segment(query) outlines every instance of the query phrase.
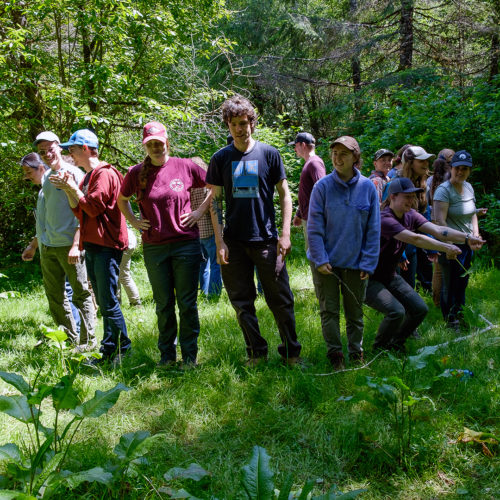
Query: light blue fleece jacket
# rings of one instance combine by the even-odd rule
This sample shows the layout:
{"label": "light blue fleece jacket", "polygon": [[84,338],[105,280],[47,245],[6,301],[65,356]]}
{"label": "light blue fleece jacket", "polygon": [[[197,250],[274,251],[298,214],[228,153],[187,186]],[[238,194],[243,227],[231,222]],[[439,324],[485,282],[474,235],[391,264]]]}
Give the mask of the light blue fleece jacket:
{"label": "light blue fleece jacket", "polygon": [[372,182],[360,174],[359,170],[355,169],[355,176],[347,182],[342,181],[335,170],[330,174],[319,180],[314,186],[310,200],[307,229],[309,248],[306,255],[316,268],[326,263],[330,263],[333,267],[363,271],[373,274],[378,262],[380,246],[380,215],[378,195]]}

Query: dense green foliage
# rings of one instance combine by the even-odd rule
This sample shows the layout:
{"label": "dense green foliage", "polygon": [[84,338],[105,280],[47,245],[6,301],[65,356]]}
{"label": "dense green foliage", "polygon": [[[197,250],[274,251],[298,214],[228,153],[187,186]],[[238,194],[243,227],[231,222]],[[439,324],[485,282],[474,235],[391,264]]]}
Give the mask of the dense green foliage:
{"label": "dense green foliage", "polygon": [[[279,2],[275,0],[214,0],[194,1],[78,0],[9,0],[0,5],[0,149],[2,160],[0,215],[0,255],[15,257],[33,235],[35,191],[22,181],[18,160],[29,151],[38,131],[52,129],[65,141],[76,128],[94,127],[101,141],[101,157],[123,169],[143,159],[140,137],[142,125],[151,118],[167,123],[174,155],[200,156],[206,160],[225,143],[226,133],[220,122],[219,107],[228,93],[241,92],[252,98],[261,113],[260,125],[273,135],[275,146],[283,146],[300,129],[310,130],[319,138],[328,139],[347,132],[361,139],[367,173],[373,152],[380,147],[397,149],[406,142],[418,143],[434,153],[445,147],[469,149],[476,163],[473,179],[480,201],[494,210],[498,194],[500,117],[499,80],[499,0],[452,1],[404,0],[393,1],[353,0]],[[490,215],[484,225],[495,252],[499,233],[498,218]],[[293,183],[298,179],[300,164],[291,152],[285,159]],[[326,161],[329,148],[319,150]]]}
{"label": "dense green foliage", "polygon": [[[136,464],[137,475],[107,485],[85,482],[71,492],[60,493],[56,498],[153,498],[184,489],[199,498],[242,499],[240,469],[249,463],[254,445],[266,448],[275,488],[298,490],[311,480],[313,496],[325,494],[335,485],[344,492],[366,488],[360,499],[427,499],[445,497],[495,498],[500,492],[498,477],[498,444],[477,437],[468,443],[469,430],[499,437],[499,327],[480,333],[487,325],[480,314],[495,324],[500,323],[498,287],[499,270],[475,265],[467,293],[466,315],[472,337],[455,343],[456,334],[444,327],[440,313],[425,296],[430,312],[420,330],[424,340],[410,342],[410,355],[415,356],[420,348],[450,342],[424,357],[414,370],[408,363],[402,371],[402,358],[379,357],[362,370],[333,374],[326,358],[318,310],[300,230],[293,229],[293,251],[288,263],[295,303],[297,329],[307,364],[304,370],[282,367],[277,350],[279,339],[274,320],[262,297],[256,303],[262,331],[271,344],[269,364],[253,370],[245,368],[244,340],[225,292],[219,301],[200,300],[200,368],[188,371],[158,369],[157,330],[152,295],[140,253],[135,254],[132,269],[144,302],[144,310],[123,307],[133,344],[133,352],[117,370],[80,370],[73,385],[83,401],[93,398],[95,390],[106,391],[120,383],[128,387],[105,417],[83,421],[71,445],[64,469],[74,471],[108,467],[116,462],[115,446],[120,444],[120,437],[142,429],[158,437],[146,457],[150,465]],[[32,349],[43,333],[40,324],[51,324],[37,263],[21,263],[5,271],[4,289],[20,291],[21,297],[0,301],[0,371],[20,373],[31,383],[40,372],[39,380],[50,387],[60,381],[59,360],[52,345]],[[400,386],[402,401],[422,398],[410,407],[412,424],[409,444],[401,451],[398,439],[399,415],[383,407]],[[26,444],[24,425],[1,413],[2,445],[11,441],[22,449]],[[371,348],[381,316],[366,307],[364,345],[367,362],[374,358]],[[194,462],[210,474],[199,481],[190,479]],[[43,406],[45,427],[54,421],[55,409],[48,403]],[[17,391],[0,380],[0,394],[12,397]],[[453,375],[453,369],[469,369],[475,374],[471,379]],[[68,424],[71,413],[64,409],[59,416],[61,425]],[[0,476],[7,476],[6,463],[2,462]],[[358,398],[357,402],[338,401],[352,396]],[[13,486],[4,480],[0,488]],[[99,321],[97,336],[103,335]],[[403,437],[408,444],[405,426]]]}

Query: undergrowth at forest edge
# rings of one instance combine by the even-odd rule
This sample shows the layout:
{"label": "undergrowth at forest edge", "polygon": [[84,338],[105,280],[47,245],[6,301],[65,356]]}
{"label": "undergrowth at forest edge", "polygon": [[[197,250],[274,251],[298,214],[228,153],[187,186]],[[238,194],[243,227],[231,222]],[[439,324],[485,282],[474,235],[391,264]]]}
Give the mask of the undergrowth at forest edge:
{"label": "undergrowth at forest edge", "polygon": [[[69,495],[74,498],[167,498],[183,490],[198,498],[249,498],[242,485],[240,472],[255,445],[268,451],[270,469],[274,471],[272,499],[289,489],[298,496],[312,484],[311,495],[339,494],[337,487],[348,493],[363,489],[362,498],[491,498],[500,492],[497,470],[499,425],[498,366],[500,362],[498,328],[478,334],[486,326],[480,315],[499,324],[498,270],[476,267],[467,293],[469,338],[453,343],[426,357],[422,369],[410,369],[410,358],[391,358],[384,354],[363,370],[317,377],[329,372],[312,283],[299,241],[289,262],[292,288],[295,292],[297,329],[308,365],[304,370],[281,367],[276,349],[279,340],[272,317],[261,297],[256,303],[262,331],[270,343],[270,363],[253,371],[244,368],[244,343],[232,309],[224,293],[219,301],[200,300],[200,368],[187,372],[158,370],[154,306],[140,254],[134,259],[133,268],[145,306],[143,310],[124,308],[135,350],[119,369],[99,371],[78,368],[78,362],[61,363],[61,357],[71,360],[70,349],[62,350],[55,340],[33,349],[43,332],[40,325],[51,323],[36,266],[8,269],[3,289],[20,291],[23,296],[0,301],[0,370],[22,375],[25,380],[55,388],[63,376],[73,377],[72,388],[80,395],[78,405],[93,399],[96,391],[106,392],[120,384],[128,388],[104,416],[82,420],[60,469],[74,473],[99,468],[113,476],[108,483],[83,481]],[[403,438],[404,458],[400,451],[398,428],[402,417],[362,400],[347,403],[337,400],[365,392],[375,399],[379,383],[393,386],[398,404],[428,396],[435,406],[425,398],[404,409],[405,425]],[[444,327],[439,313],[425,297],[431,310],[421,329],[423,340],[410,342],[410,355],[419,357],[419,349],[454,340],[457,335]],[[115,474],[111,471],[124,465],[113,451],[125,437],[137,434],[154,438],[154,446],[145,447],[131,471]],[[24,454],[29,449],[25,423],[0,413],[1,444],[12,442]],[[367,362],[374,358],[370,351],[380,316],[367,308],[364,345]],[[41,422],[44,427],[54,428],[56,412],[50,395],[41,402]],[[180,473],[194,463],[209,473],[198,481]],[[75,416],[70,409],[59,409],[58,435]],[[69,483],[61,481],[53,498],[68,498]],[[2,481],[0,487],[28,491],[25,483]],[[12,387],[0,380],[0,395],[13,397]],[[7,459],[0,464],[0,473],[7,478],[12,467]],[[400,378],[405,387],[399,387],[390,376]],[[470,369],[473,377],[457,376]],[[47,437],[42,432],[40,439],[42,446]],[[28,465],[29,451],[23,465]]]}

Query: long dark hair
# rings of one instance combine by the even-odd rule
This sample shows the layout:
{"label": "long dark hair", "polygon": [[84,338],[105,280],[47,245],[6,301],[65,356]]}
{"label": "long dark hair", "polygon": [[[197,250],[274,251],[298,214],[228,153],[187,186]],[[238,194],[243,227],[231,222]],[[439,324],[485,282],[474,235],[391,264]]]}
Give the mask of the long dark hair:
{"label": "long dark hair", "polygon": [[38,170],[40,164],[43,165],[44,169],[47,170],[49,169],[49,166],[43,161],[41,157],[38,153],[33,152],[26,155],[21,159],[20,164],[21,166],[25,165],[31,168]]}
{"label": "long dark hair", "polygon": [[433,202],[433,198],[435,191],[439,185],[449,179],[450,175],[450,168],[444,158],[438,157],[433,164],[433,175],[432,182],[430,188],[429,198],[431,205]]}

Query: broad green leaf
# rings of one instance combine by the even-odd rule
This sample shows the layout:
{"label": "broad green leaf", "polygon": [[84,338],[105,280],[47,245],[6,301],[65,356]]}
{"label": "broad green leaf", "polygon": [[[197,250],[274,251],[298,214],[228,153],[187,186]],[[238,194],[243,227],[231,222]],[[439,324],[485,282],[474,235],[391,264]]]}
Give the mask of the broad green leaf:
{"label": "broad green leaf", "polygon": [[44,334],[45,336],[51,340],[55,341],[56,343],[60,344],[67,340],[68,338],[67,334],[64,331],[60,330],[54,330]]}
{"label": "broad green leaf", "polygon": [[405,391],[409,391],[410,389],[403,381],[401,378],[394,376],[393,376],[385,378],[381,380],[388,383],[394,385],[400,389]]}
{"label": "broad green leaf", "polygon": [[63,479],[63,482],[67,483],[70,488],[73,489],[80,485],[83,482],[98,482],[107,486],[111,487],[113,480],[113,475],[109,472],[100,467],[96,467],[91,469],[71,474],[67,476]]}
{"label": "broad green leaf", "polygon": [[52,390],[52,386],[50,386],[46,384],[42,384],[38,386],[38,390],[36,391],[31,392],[28,397],[28,403],[31,405],[39,405],[43,399],[44,399],[50,394]]}
{"label": "broad green leaf", "polygon": [[464,426],[464,430],[458,438],[458,442],[464,442],[462,443],[471,442],[497,444],[500,442],[500,438],[491,433],[480,431],[475,431],[468,428]]}
{"label": "broad green leaf", "polygon": [[273,473],[269,467],[269,457],[265,449],[256,445],[253,449],[253,454],[250,463],[241,468],[242,480],[242,485],[249,500],[268,500],[272,498],[274,486],[273,483]]}
{"label": "broad green leaf", "polygon": [[177,490],[167,487],[160,487],[159,490],[160,493],[165,493],[170,497],[168,498],[177,499],[202,500],[197,497],[196,497],[185,490],[183,489]]}
{"label": "broad green leaf", "polygon": [[408,363],[410,368],[416,370],[424,369],[427,365],[427,358],[430,356],[435,354],[438,350],[440,346],[434,345],[436,346],[426,346],[422,348],[417,351],[417,355],[408,357]]}
{"label": "broad green leaf", "polygon": [[56,410],[69,409],[74,409],[80,402],[78,392],[73,387],[74,377],[72,376],[64,375],[54,387],[52,391],[52,395],[53,405]]}
{"label": "broad green leaf", "polygon": [[[33,418],[30,411],[30,407],[27,401],[27,397],[24,395],[16,395],[12,396],[0,396],[0,410],[9,415],[19,420],[24,423],[29,423],[33,422]],[[36,418],[39,414],[39,410],[33,407],[33,412]]]}
{"label": "broad green leaf", "polygon": [[2,371],[0,371],[0,378],[9,384],[15,387],[22,394],[26,395],[30,392],[30,388],[28,383],[24,379],[22,376],[15,373],[11,373]]}
{"label": "broad green leaf", "polygon": [[80,418],[96,418],[108,412],[111,407],[116,403],[121,392],[130,390],[131,389],[120,383],[113,388],[104,392],[96,390],[93,398],[76,407],[76,408],[70,411]]}
{"label": "broad green leaf", "polygon": [[309,479],[305,484],[301,491],[301,493],[299,497],[298,496],[298,500],[307,500],[309,494],[312,490],[314,486],[315,482],[316,481]]}
{"label": "broad green leaf", "polygon": [[279,495],[278,500],[288,500],[293,486],[293,474],[289,473],[286,478],[282,487],[279,493]]}
{"label": "broad green leaf", "polygon": [[0,500],[37,500],[36,497],[26,494],[22,492],[9,490],[0,490]]}
{"label": "broad green leaf", "polygon": [[416,398],[410,395],[409,394],[407,399],[402,401],[402,404],[407,407],[411,407],[422,400],[422,398]]}
{"label": "broad green leaf", "polygon": [[137,431],[135,432],[122,435],[119,442],[115,447],[113,451],[121,460],[131,461],[145,454],[154,440],[163,435],[160,434],[150,437],[149,431]]}
{"label": "broad green leaf", "polygon": [[[49,477],[60,465],[64,457],[64,453],[61,452],[56,454],[50,459],[48,463],[43,466],[43,469],[39,476],[38,476],[34,486],[34,491],[38,492],[45,482]],[[49,440],[52,441],[49,437],[44,444],[48,442]]]}
{"label": "broad green leaf", "polygon": [[49,462],[54,458],[53,451],[50,450],[50,446],[51,446],[54,440],[54,435],[47,437],[43,444],[41,445],[32,461],[31,468],[35,469],[43,466],[44,461],[49,460]]}
{"label": "broad green leaf", "polygon": [[0,447],[0,460],[9,460],[21,466],[22,466],[22,460],[21,453],[17,445],[13,443],[8,443]]}
{"label": "broad green leaf", "polygon": [[187,468],[183,468],[177,467],[169,469],[164,475],[165,480],[169,481],[175,479],[191,479],[195,481],[200,481],[204,477],[210,474],[199,465],[195,463],[191,463]]}

